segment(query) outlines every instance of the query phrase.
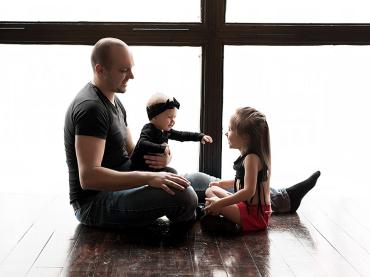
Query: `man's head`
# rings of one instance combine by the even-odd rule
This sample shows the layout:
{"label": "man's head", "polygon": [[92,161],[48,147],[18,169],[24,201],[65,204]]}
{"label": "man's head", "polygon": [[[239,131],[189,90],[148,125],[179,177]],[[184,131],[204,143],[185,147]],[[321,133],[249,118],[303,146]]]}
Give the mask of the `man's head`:
{"label": "man's head", "polygon": [[120,40],[115,38],[102,38],[94,45],[91,57],[91,63],[94,74],[94,82],[102,91],[124,93],[126,90],[128,80],[134,78],[132,71],[134,64],[132,55],[127,44]]}

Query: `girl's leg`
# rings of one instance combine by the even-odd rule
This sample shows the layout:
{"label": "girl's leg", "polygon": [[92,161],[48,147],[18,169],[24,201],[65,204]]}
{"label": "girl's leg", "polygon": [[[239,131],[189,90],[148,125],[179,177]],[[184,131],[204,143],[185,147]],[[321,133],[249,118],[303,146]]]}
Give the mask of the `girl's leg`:
{"label": "girl's leg", "polygon": [[[273,211],[279,213],[294,213],[298,208],[302,200],[306,193],[314,187],[320,175],[320,171],[318,171],[313,174],[307,179],[293,186],[286,189],[284,188],[276,190],[277,189],[270,188],[271,202],[271,206]],[[198,196],[199,203],[205,203],[205,192],[210,182],[220,180],[217,178],[203,173],[197,172],[196,173],[186,174],[184,175],[191,183],[195,191]]]}
{"label": "girl's leg", "polygon": [[[231,205],[223,208],[221,209],[220,214],[222,215],[229,220],[239,225],[241,225],[240,216],[240,212],[238,207],[235,203],[235,205]],[[223,198],[229,195],[231,195],[231,193],[221,188],[216,186],[211,186],[213,187],[208,188],[206,192],[206,196],[209,197],[214,197]]]}
{"label": "girl's leg", "polygon": [[229,220],[241,226],[242,226],[240,216],[240,211],[237,205],[235,204],[233,205],[232,205],[222,208],[220,213]]}

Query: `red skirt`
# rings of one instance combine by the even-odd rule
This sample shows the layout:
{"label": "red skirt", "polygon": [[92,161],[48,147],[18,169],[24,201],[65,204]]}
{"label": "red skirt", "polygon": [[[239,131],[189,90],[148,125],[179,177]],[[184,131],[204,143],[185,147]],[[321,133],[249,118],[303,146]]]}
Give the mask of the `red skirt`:
{"label": "red skirt", "polygon": [[262,205],[262,213],[258,210],[258,206],[256,205],[251,205],[247,206],[245,202],[241,202],[237,204],[240,212],[240,217],[243,230],[244,231],[251,231],[264,230],[267,228],[269,220],[270,217],[272,212],[271,207],[271,205]]}

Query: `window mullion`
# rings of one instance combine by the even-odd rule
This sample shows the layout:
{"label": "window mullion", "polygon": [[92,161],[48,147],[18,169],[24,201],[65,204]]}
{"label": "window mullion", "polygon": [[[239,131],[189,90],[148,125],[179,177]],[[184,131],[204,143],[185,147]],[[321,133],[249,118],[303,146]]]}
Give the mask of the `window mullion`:
{"label": "window mullion", "polygon": [[203,46],[202,59],[202,80],[201,105],[202,109],[201,114],[201,130],[206,133],[211,135],[214,139],[212,146],[202,146],[200,156],[200,171],[219,177],[221,176],[222,140],[222,117],[223,95],[223,59],[224,45],[222,41],[218,36],[219,30],[224,26],[225,22],[226,0],[202,0],[202,21],[205,25],[207,29],[207,40]]}

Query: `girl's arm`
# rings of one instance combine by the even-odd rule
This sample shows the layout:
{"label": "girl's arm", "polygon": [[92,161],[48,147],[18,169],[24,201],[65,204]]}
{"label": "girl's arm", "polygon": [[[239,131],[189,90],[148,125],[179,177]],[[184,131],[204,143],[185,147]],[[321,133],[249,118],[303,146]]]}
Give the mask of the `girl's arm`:
{"label": "girl's arm", "polygon": [[210,186],[217,186],[223,188],[232,188],[234,184],[234,180],[221,180],[219,181],[210,182],[209,185]]}
{"label": "girl's arm", "polygon": [[245,169],[244,184],[244,188],[233,194],[220,199],[210,198],[208,200],[210,204],[207,209],[211,212],[218,213],[221,208],[251,199],[251,197],[255,194],[257,181],[258,172],[260,167],[260,160],[258,156],[254,154],[249,154],[245,159],[243,163]]}

